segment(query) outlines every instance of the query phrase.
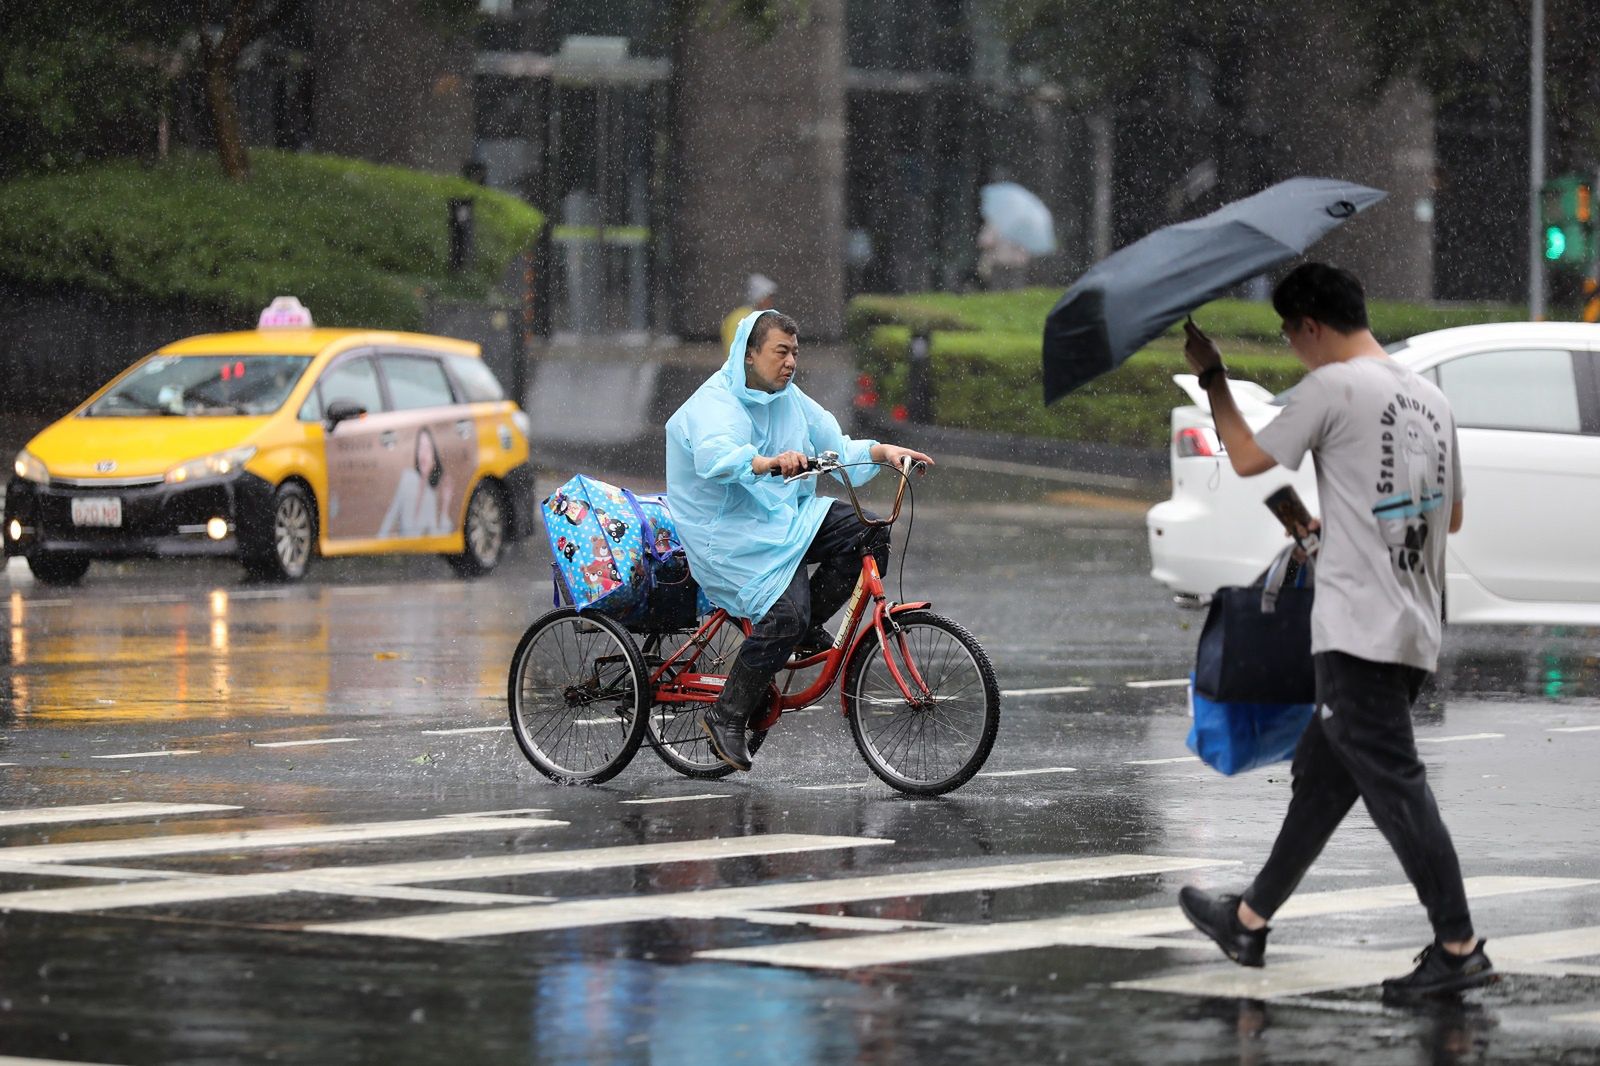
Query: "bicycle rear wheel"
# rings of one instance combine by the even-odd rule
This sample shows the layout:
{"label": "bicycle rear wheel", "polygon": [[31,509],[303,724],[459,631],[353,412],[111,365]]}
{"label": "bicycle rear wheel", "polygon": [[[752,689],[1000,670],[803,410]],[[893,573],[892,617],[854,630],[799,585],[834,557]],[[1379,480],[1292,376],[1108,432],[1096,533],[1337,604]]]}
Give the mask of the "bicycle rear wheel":
{"label": "bicycle rear wheel", "polygon": [[907,656],[928,686],[929,699],[909,702],[885,665],[876,630],[867,630],[846,667],[844,693],[852,735],[866,763],[879,778],[903,793],[939,796],[963,785],[982,767],[994,744],[999,724],[999,691],[992,667],[980,643],[955,622],[927,611],[913,611],[894,616],[903,631],[905,654],[900,653],[899,641],[891,634],[891,653],[908,684],[916,688],[907,671]]}
{"label": "bicycle rear wheel", "polygon": [[611,779],[632,759],[645,735],[649,691],[644,662],[631,635],[619,624],[606,617],[563,608],[540,617],[525,633],[514,654],[508,684],[508,704],[513,735],[525,756],[542,773],[560,784],[599,783]]}
{"label": "bicycle rear wheel", "polygon": [[[699,726],[699,715],[706,705],[691,703],[654,703],[647,717],[647,735],[650,743],[663,762],[680,774],[694,779],[719,779],[734,772],[734,768],[717,757],[712,750],[708,736]],[[729,618],[712,635],[695,663],[694,672],[727,675],[745,638],[737,623]]]}

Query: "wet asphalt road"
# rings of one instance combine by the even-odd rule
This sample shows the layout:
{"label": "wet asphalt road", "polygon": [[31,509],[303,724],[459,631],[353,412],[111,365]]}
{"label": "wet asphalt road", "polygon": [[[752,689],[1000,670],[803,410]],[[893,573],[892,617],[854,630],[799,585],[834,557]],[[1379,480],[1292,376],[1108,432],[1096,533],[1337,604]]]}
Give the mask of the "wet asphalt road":
{"label": "wet asphalt road", "polygon": [[710,783],[680,779],[646,750],[610,785],[575,790],[550,785],[524,761],[503,726],[505,675],[518,635],[550,603],[543,544],[527,544],[492,579],[463,584],[435,560],[323,563],[302,587],[251,586],[224,564],[98,566],[77,590],[40,588],[9,570],[7,655],[0,694],[0,1055],[95,1063],[962,1062],[1600,1062],[1600,856],[1593,845],[1600,755],[1600,633],[1535,629],[1451,630],[1443,670],[1417,713],[1420,744],[1467,875],[1477,922],[1506,978],[1463,1004],[1400,1012],[1380,1006],[1376,981],[1403,970],[1428,936],[1422,912],[1365,812],[1354,811],[1275,928],[1267,970],[1245,975],[1186,930],[1171,900],[1183,882],[1236,888],[1264,856],[1288,795],[1286,765],[1227,780],[1186,758],[1183,689],[1200,615],[1178,611],[1147,577],[1141,510],[1015,481],[999,492],[943,470],[923,484],[904,585],[984,640],[1008,694],[990,772],[943,800],[905,800],[870,778],[833,703],[783,720],[747,776]]}

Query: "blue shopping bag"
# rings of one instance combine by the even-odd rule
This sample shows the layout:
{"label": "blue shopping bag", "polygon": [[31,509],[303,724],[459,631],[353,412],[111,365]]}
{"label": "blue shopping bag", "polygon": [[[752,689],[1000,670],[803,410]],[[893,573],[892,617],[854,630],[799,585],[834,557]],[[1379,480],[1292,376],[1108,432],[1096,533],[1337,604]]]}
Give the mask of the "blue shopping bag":
{"label": "blue shopping bag", "polygon": [[689,572],[688,564],[664,495],[635,496],[631,491],[579,474],[564,484],[543,502],[543,516],[552,552],[556,602],[602,613],[636,629],[665,630],[688,628],[709,608]]}
{"label": "blue shopping bag", "polygon": [[1192,722],[1186,743],[1188,748],[1210,767],[1230,776],[1263,766],[1291,759],[1300,737],[1314,712],[1314,703],[1267,703],[1227,702],[1212,699],[1197,690],[1191,672],[1189,694]]}

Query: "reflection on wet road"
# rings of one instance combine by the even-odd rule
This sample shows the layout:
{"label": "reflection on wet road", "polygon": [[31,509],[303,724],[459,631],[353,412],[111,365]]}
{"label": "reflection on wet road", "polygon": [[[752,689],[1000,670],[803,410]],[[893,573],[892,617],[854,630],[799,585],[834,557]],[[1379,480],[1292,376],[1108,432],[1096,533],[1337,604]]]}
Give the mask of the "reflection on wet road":
{"label": "reflection on wet road", "polygon": [[323,565],[303,587],[252,586],[214,564],[108,566],[71,591],[0,583],[8,614],[0,715],[0,1054],[82,1062],[700,1062],[725,1058],[762,1063],[981,1061],[1341,1062],[1595,1061],[1600,1040],[1600,863],[1591,842],[1600,741],[1600,642],[1592,630],[1450,630],[1444,669],[1418,708],[1418,740],[1468,875],[1475,916],[1506,979],[1467,1003],[1405,1014],[1380,1007],[1375,982],[1408,967],[1427,926],[1389,850],[1362,811],[1352,814],[1277,925],[1265,971],[1234,969],[1186,927],[1171,900],[1183,882],[1233,888],[1262,857],[1287,798],[1287,766],[1222,779],[1187,755],[1183,687],[1200,615],[1176,611],[1144,575],[1143,525],[1129,512],[962,493],[925,503],[905,573],[906,592],[965,624],[988,646],[1005,692],[1000,740],[983,774],[942,801],[908,801],[870,778],[831,699],[781,722],[750,774],[707,783],[677,777],[647,749],[608,787],[563,790],[524,763],[504,723],[504,680],[514,642],[550,600],[544,560],[530,550],[487,582],[459,583],[431,561]]}

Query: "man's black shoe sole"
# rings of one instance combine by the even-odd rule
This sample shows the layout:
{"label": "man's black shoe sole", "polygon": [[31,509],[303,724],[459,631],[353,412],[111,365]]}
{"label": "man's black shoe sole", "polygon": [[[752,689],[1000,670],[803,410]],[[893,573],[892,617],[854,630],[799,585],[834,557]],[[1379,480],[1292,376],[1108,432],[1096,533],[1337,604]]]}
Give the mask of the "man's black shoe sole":
{"label": "man's black shoe sole", "polygon": [[1241,966],[1252,968],[1264,968],[1264,957],[1251,960],[1241,959],[1237,947],[1229,944],[1206,928],[1199,917],[1191,911],[1181,894],[1179,900],[1180,909],[1196,929],[1209,937],[1230,960]]}
{"label": "man's black shoe sole", "polygon": [[717,741],[714,733],[708,724],[702,720],[699,724],[708,737],[711,749],[718,758],[727,765],[740,772],[750,772],[752,764],[741,764],[725,754]]}
{"label": "man's black shoe sole", "polygon": [[1422,988],[1396,987],[1385,984],[1382,990],[1383,1002],[1390,1005],[1405,1006],[1415,1005],[1442,998],[1456,996],[1464,992],[1496,983],[1500,980],[1500,974],[1493,970],[1457,977],[1450,981]]}

